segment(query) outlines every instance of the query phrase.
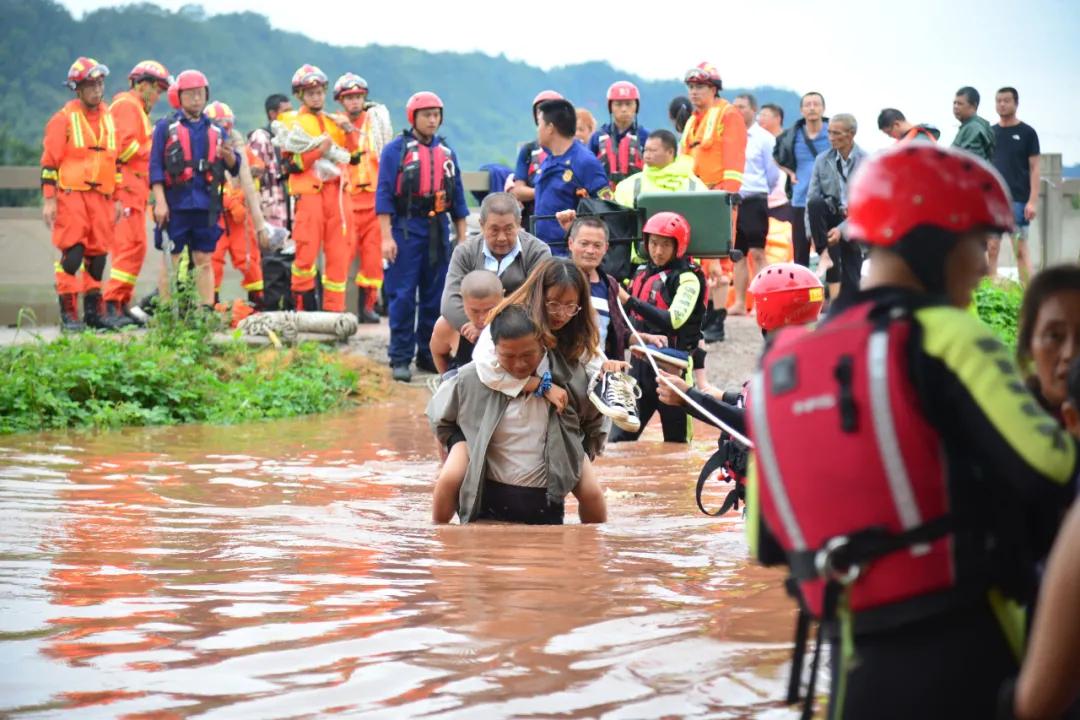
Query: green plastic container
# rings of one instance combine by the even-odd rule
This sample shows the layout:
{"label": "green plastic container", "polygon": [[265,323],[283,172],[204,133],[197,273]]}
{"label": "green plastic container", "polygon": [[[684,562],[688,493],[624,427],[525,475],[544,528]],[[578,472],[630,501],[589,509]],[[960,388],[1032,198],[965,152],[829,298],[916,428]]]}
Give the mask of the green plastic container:
{"label": "green plastic container", "polygon": [[728,193],[720,191],[703,192],[677,192],[643,193],[637,199],[638,207],[644,211],[646,219],[659,212],[676,212],[686,218],[691,228],[689,255],[696,258],[720,258],[729,256],[732,240],[731,206]]}

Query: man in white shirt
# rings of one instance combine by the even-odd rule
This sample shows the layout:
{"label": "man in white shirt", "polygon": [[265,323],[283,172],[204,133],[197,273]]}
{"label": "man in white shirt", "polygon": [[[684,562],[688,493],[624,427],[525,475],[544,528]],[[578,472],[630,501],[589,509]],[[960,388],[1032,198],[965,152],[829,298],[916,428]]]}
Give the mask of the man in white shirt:
{"label": "man in white shirt", "polygon": [[753,95],[745,94],[736,97],[732,105],[741,112],[748,130],[745,165],[737,215],[734,248],[744,255],[734,263],[734,276],[736,295],[735,303],[729,310],[730,315],[746,315],[746,294],[750,274],[747,264],[747,255],[755,273],[764,268],[766,263],[765,248],[769,228],[768,197],[779,176],[779,169],[773,160],[775,137],[756,123],[757,103]]}

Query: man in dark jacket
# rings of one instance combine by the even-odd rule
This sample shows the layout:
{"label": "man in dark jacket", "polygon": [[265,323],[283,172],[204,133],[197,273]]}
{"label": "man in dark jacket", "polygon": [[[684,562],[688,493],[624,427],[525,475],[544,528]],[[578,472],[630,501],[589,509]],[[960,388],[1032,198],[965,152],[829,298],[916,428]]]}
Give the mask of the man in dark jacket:
{"label": "man in dark jacket", "polygon": [[980,95],[974,87],[964,87],[957,91],[953,104],[953,111],[955,118],[961,122],[960,127],[953,141],[953,146],[972,153],[989,162],[993,160],[995,144],[994,134],[988,121],[980,117],[977,113],[980,100]]}
{"label": "man in dark jacket", "polygon": [[829,148],[826,135],[830,118],[824,117],[825,103],[823,96],[817,92],[808,92],[801,98],[800,109],[803,117],[778,137],[774,150],[774,159],[789,178],[789,192],[792,208],[792,233],[795,262],[805,266],[809,265],[810,245],[804,218],[810,179],[815,159]]}
{"label": "man in dark jacket", "polygon": [[629,344],[631,331],[621,313],[617,309],[619,285],[615,278],[604,272],[600,266],[609,246],[608,229],[605,223],[595,216],[587,216],[575,220],[569,231],[569,251],[574,262],[586,276],[590,284],[592,306],[598,316],[598,326],[600,333],[600,344],[607,358],[614,360],[624,360],[626,351]]}

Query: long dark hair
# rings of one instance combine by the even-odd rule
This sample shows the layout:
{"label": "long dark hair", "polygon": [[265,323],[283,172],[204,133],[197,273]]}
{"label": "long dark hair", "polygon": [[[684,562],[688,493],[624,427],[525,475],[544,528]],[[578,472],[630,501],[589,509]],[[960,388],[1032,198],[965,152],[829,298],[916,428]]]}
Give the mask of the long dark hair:
{"label": "long dark hair", "polygon": [[[558,349],[564,358],[570,361],[599,354],[599,330],[591,304],[590,286],[583,272],[569,258],[549,258],[537,266],[521,286],[492,310],[488,318],[488,324],[509,305],[523,305],[538,328],[541,340],[547,349]],[[576,300],[580,308],[567,324],[557,331],[552,329],[546,308],[546,292],[553,287],[573,289],[577,296]]]}
{"label": "long dark hair", "polygon": [[1080,264],[1063,264],[1043,269],[1031,279],[1021,305],[1017,343],[1017,362],[1024,373],[1030,377],[1034,375],[1031,370],[1032,353],[1031,349],[1039,312],[1048,298],[1060,292],[1080,290]]}

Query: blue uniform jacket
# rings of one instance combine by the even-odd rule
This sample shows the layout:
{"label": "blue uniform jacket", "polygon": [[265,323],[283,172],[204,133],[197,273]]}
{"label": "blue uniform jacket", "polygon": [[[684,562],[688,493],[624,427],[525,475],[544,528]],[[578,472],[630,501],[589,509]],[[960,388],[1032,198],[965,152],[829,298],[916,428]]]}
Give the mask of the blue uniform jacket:
{"label": "blue uniform jacket", "polygon": [[[391,215],[391,225],[394,230],[400,232],[404,230],[405,218],[397,215],[395,204],[396,185],[401,165],[405,136],[401,133],[385,146],[380,157],[378,180],[376,190],[376,213],[380,215]],[[456,220],[466,218],[469,214],[462,182],[461,167],[455,152],[450,148],[450,154],[455,170],[453,196],[450,210],[442,215],[442,223],[448,227],[448,216]],[[426,238],[429,233],[429,220],[425,217],[408,219],[408,232],[422,235]],[[436,136],[432,143],[444,143],[443,139]]]}
{"label": "blue uniform jacket", "polygon": [[[576,208],[580,197],[579,190],[591,197],[596,197],[601,193],[609,190],[609,181],[599,160],[579,141],[575,140],[569,150],[561,156],[548,155],[537,174],[535,182],[535,216],[551,216],[561,211]],[[561,242],[565,234],[555,219],[536,221],[535,235],[548,243]]]}
{"label": "blue uniform jacket", "polygon": [[[165,157],[165,147],[168,137],[168,127],[177,117],[190,131],[193,159],[207,158],[209,128],[211,121],[203,114],[196,122],[186,118],[181,111],[177,112],[158,121],[153,130],[150,163],[150,184],[166,184]],[[210,206],[210,188],[203,174],[196,173],[192,181],[180,187],[165,187],[165,194],[170,210],[176,211],[199,210],[208,210]],[[240,153],[237,153],[237,161],[232,168],[226,168],[230,174],[235,175],[239,172]],[[222,129],[222,140],[228,139],[228,130]]]}
{"label": "blue uniform jacket", "polygon": [[[617,150],[618,145],[621,141],[624,135],[634,130],[635,125],[631,125],[626,132],[619,132],[615,127],[613,122],[602,124],[598,130],[594,132],[589,141],[589,148],[591,153],[595,156],[599,154],[600,150],[599,138],[605,134],[610,134]],[[639,150],[643,152],[645,143],[649,135],[649,131],[641,125],[636,125]]]}

